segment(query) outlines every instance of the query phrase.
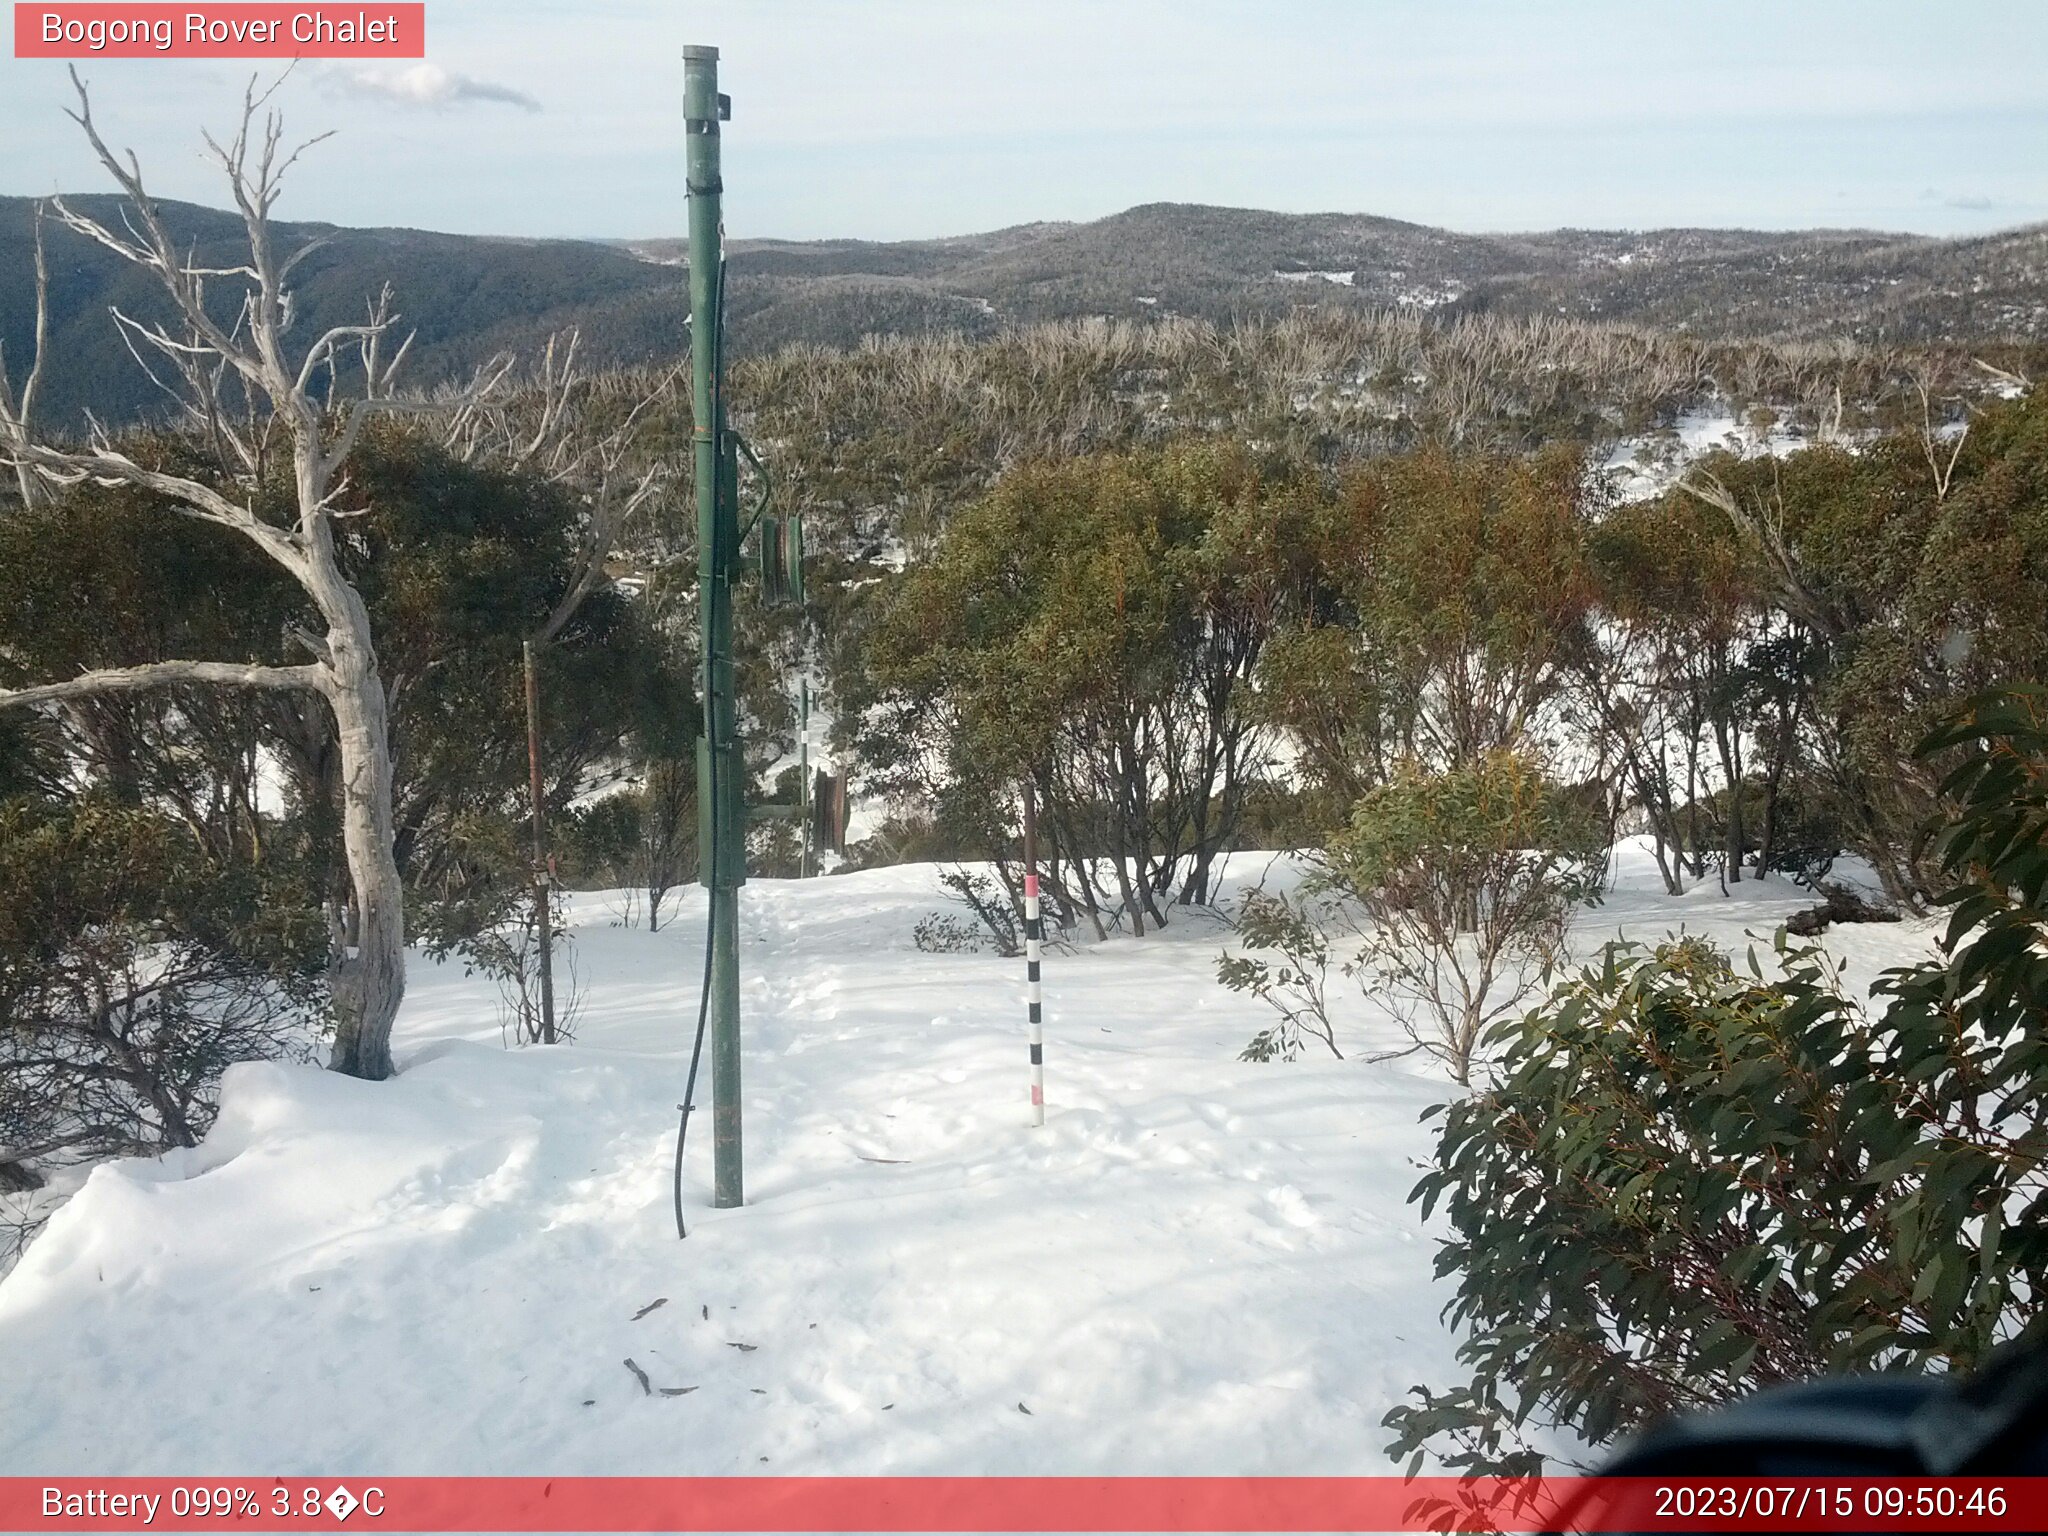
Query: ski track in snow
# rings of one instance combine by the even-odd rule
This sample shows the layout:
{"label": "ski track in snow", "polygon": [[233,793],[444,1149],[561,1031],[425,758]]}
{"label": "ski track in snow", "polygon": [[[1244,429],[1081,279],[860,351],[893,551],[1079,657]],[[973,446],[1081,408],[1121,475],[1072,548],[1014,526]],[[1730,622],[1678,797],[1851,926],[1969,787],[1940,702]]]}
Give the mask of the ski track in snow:
{"label": "ski track in snow", "polygon": [[[1455,1092],[1418,1059],[1245,1064],[1234,1057],[1269,1015],[1213,981],[1226,932],[1212,916],[1188,913],[1161,937],[1096,944],[1046,958],[1048,1126],[1028,1127],[1022,960],[917,952],[911,926],[946,901],[928,865],[804,882],[755,881],[741,893],[747,1207],[710,1210],[709,1060],[699,1086],[686,1185],[691,1238],[674,1239],[669,1169],[703,951],[701,892],[658,934],[612,926],[604,896],[575,899],[576,967],[585,982],[576,1044],[503,1050],[487,983],[415,957],[392,1082],[371,1085],[306,1068],[251,1063],[231,1070],[219,1124],[196,1152],[98,1167],[0,1288],[0,1474],[1370,1473],[1390,1470],[1380,1418],[1417,1383],[1461,1380],[1439,1312],[1452,1287],[1431,1277],[1434,1238],[1405,1199],[1432,1141],[1418,1115]],[[1813,898],[1779,881],[1665,898],[1637,854],[1623,860],[1619,890],[1580,924],[1586,943],[1690,928],[1735,945]],[[1858,982],[1924,948],[1929,928],[1904,924],[1842,934]],[[1362,1005],[1341,1042],[1352,1057],[1398,1043],[1391,1024]],[[649,1397],[622,1362],[630,1356],[659,1387],[696,1390]],[[1233,891],[1267,865],[1254,855],[1233,861]]]}

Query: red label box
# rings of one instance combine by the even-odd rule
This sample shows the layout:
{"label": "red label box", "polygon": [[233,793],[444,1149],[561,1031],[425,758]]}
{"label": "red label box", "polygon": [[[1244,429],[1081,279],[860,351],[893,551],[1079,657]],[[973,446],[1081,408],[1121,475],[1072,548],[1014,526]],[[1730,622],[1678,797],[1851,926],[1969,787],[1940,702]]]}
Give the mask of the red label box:
{"label": "red label box", "polygon": [[222,3],[182,5],[154,3],[21,3],[14,4],[14,49],[16,58],[424,58],[426,7],[422,0],[365,0],[335,4]]}

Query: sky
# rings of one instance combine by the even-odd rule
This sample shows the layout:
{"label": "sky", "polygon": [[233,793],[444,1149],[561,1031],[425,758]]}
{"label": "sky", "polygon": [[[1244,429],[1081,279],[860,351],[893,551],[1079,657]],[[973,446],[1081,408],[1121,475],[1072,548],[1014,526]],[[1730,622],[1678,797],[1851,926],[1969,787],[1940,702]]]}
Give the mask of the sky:
{"label": "sky", "polygon": [[[2048,220],[2048,10],[2037,0],[945,0],[427,0],[427,59],[404,63],[305,62],[280,92],[290,133],[335,132],[294,169],[280,217],[499,235],[644,238],[683,231],[682,46],[715,44],[735,111],[724,138],[727,225],[733,237],[896,239],[966,233],[1035,221],[1093,219],[1153,200],[1377,214],[1469,231],[1672,226],[1862,227],[1956,236]],[[138,151],[155,194],[219,204],[225,193],[201,155],[200,128],[231,126],[248,70],[236,62],[179,59],[83,63],[106,136]],[[106,186],[70,121],[64,63],[0,58],[0,193],[35,195]]]}

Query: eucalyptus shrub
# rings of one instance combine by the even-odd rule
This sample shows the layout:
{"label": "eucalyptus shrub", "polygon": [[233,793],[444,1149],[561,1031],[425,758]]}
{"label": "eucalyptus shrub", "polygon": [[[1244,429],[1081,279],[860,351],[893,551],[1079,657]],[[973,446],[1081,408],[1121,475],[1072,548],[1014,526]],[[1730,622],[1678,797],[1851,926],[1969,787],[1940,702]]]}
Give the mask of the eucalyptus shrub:
{"label": "eucalyptus shrub", "polygon": [[1777,967],[1734,962],[1697,939],[1611,949],[1526,1016],[1498,1027],[1499,1086],[1445,1108],[1435,1163],[1413,1192],[1428,1215],[1441,1204],[1455,1233],[1438,1254],[1438,1273],[1460,1276],[1448,1320],[1471,1329],[1460,1355],[1472,1379],[1393,1410],[1394,1453],[1420,1460],[1425,1446],[1454,1467],[1522,1474],[1541,1467],[1523,1431],[1558,1427],[1592,1443],[1774,1383],[1850,1369],[1964,1370],[2041,1319],[2048,1288],[2048,944],[2048,690],[2028,688],[1980,700],[1921,747],[1922,757],[1960,756],[1942,786],[1957,815],[1933,844],[1953,913],[1938,960],[1886,973],[1867,1011],[1844,996],[1824,952],[1777,939]]}
{"label": "eucalyptus shrub", "polygon": [[[1268,952],[1277,959],[1226,953],[1218,959],[1217,978],[1227,989],[1253,994],[1276,1011],[1279,1019],[1254,1035],[1239,1059],[1257,1062],[1294,1060],[1310,1038],[1324,1045],[1335,1058],[1342,1059],[1330,1006],[1329,977],[1332,955],[1328,925],[1337,915],[1331,903],[1314,904],[1318,889],[1312,882],[1309,892],[1296,900],[1257,888],[1245,894],[1237,918],[1238,939],[1251,950]],[[1340,964],[1344,974],[1356,974],[1349,961]]]}
{"label": "eucalyptus shrub", "polygon": [[0,803],[0,1081],[0,1166],[17,1170],[0,1185],[34,1185],[38,1171],[92,1158],[196,1145],[217,1112],[219,1078],[228,1065],[246,1059],[307,1059],[327,1023],[320,984],[328,939],[304,887],[305,871],[284,861],[220,864],[200,850],[188,829],[151,810],[95,796],[64,804],[22,797]]}

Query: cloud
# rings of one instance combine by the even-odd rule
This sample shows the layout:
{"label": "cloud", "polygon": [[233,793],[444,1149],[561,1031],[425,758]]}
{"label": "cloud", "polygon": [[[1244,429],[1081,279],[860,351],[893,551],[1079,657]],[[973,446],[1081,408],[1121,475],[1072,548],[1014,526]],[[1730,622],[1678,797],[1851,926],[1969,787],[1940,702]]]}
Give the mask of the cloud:
{"label": "cloud", "polygon": [[420,107],[443,109],[474,103],[493,103],[514,106],[528,112],[541,112],[542,105],[535,97],[512,87],[470,77],[428,62],[422,62],[399,68],[367,67],[329,77],[334,86],[344,93]]}
{"label": "cloud", "polygon": [[1996,199],[1981,195],[1945,194],[1931,186],[1923,189],[1919,199],[1925,203],[1937,203],[1946,208],[1967,211],[1992,211],[2002,206]]}

